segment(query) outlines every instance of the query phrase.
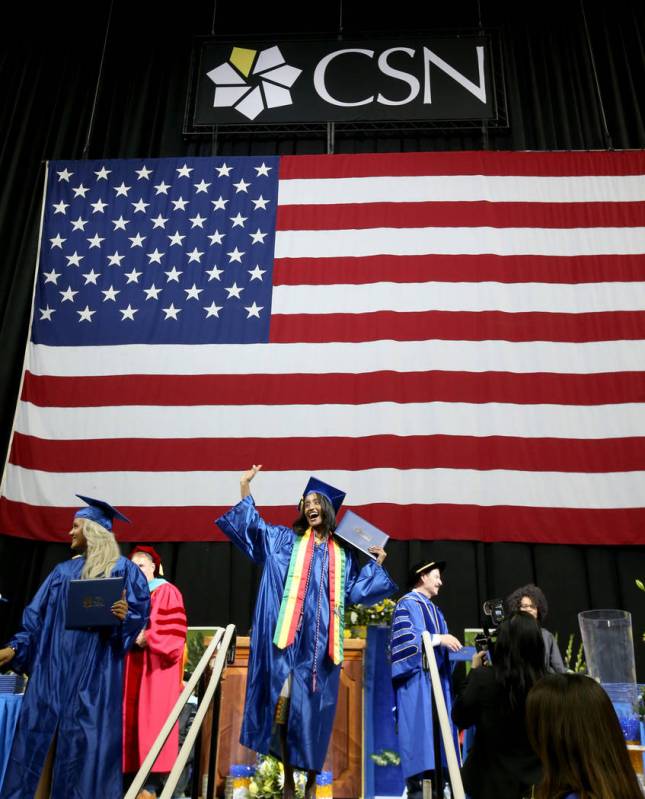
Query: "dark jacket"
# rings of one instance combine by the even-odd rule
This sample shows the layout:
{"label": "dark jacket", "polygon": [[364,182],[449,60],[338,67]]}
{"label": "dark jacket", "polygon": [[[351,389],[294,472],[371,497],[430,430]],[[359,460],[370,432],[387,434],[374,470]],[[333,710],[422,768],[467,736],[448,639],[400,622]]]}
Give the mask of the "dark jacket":
{"label": "dark jacket", "polygon": [[545,649],[545,663],[548,672],[555,673],[565,673],[566,669],[556,641],[552,633],[544,628],[541,628]]}
{"label": "dark jacket", "polygon": [[462,776],[466,793],[473,799],[517,799],[530,794],[532,785],[540,781],[541,773],[540,764],[528,741],[525,725],[523,707],[511,712],[507,707],[502,686],[496,682],[493,667],[484,666],[471,671],[465,684],[452,709],[452,719],[461,729],[476,725],[474,743],[468,754],[462,770]]}

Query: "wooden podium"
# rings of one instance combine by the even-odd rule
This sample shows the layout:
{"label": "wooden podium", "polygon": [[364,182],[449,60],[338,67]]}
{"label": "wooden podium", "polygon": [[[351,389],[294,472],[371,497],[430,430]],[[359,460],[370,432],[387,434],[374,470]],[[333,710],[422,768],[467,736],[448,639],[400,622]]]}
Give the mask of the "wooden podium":
{"label": "wooden podium", "polygon": [[[363,795],[363,765],[362,750],[363,728],[363,660],[365,641],[358,639],[345,639],[344,646],[345,657],[341,670],[337,710],[328,753],[324,768],[333,773],[333,791],[335,799],[356,799]],[[220,709],[218,726],[217,795],[223,795],[225,779],[231,764],[255,764],[256,754],[240,744],[239,739],[244,705],[249,649],[249,637],[238,637],[235,662],[226,669],[222,677]]]}

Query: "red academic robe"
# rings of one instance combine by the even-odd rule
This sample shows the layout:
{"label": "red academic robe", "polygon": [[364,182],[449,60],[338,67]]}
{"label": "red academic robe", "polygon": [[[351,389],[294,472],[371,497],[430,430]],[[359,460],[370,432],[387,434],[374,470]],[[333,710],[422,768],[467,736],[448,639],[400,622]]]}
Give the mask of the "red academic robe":
{"label": "red academic robe", "polygon": [[[186,618],[182,595],[176,587],[165,581],[155,580],[152,584],[150,620],[145,632],[147,644],[142,648],[135,645],[125,658],[123,725],[123,769],[125,773],[137,772],[167,718],[181,691],[183,672],[183,659],[186,637]],[[152,768],[152,772],[170,772],[178,752],[178,725],[176,724]]]}

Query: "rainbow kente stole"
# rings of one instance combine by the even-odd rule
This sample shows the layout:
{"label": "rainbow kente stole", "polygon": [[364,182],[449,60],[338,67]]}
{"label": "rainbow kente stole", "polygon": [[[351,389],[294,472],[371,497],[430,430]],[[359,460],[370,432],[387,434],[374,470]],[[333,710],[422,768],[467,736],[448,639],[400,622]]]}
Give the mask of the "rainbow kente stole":
{"label": "rainbow kente stole", "polygon": [[[302,536],[296,536],[292,552],[273,642],[278,648],[283,649],[294,642],[302,613],[315,544],[315,537],[310,527]],[[344,628],[345,572],[345,551],[330,535],[327,542],[329,559],[329,606],[330,610],[329,627],[328,652],[334,664],[340,664],[343,659]]]}

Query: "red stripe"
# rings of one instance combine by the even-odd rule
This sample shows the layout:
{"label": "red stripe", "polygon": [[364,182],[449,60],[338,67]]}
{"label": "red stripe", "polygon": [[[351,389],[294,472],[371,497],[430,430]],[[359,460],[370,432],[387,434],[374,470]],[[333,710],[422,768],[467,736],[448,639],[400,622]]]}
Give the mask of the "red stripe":
{"label": "red stripe", "polygon": [[[598,545],[639,545],[644,543],[645,509],[567,509],[500,506],[487,507],[468,505],[412,505],[374,504],[367,506],[352,506],[353,510],[397,538],[403,540],[473,540]],[[119,524],[115,530],[118,540],[142,542],[227,540],[212,521],[229,509],[223,507],[149,508],[119,507],[134,522],[130,525]],[[19,537],[33,537],[25,534],[25,530],[34,530],[37,540],[69,542],[68,532],[75,508],[54,508],[24,505],[0,497],[0,532]],[[273,523],[290,525],[297,514],[295,506],[260,508],[263,517]]]}
{"label": "red stripe", "polygon": [[270,343],[295,343],[356,342],[385,340],[408,341],[432,340],[467,341],[501,340],[515,342],[545,341],[554,342],[583,342],[645,339],[645,311],[596,312],[575,314],[538,312],[510,313],[495,311],[470,312],[456,311],[400,312],[378,311],[359,314],[274,314],[271,318]]}
{"label": "red stripe", "polygon": [[22,468],[54,472],[67,472],[71,462],[76,472],[147,471],[242,471],[249,462],[259,462],[269,471],[299,470],[303,468],[303,452],[307,452],[307,468],[314,470],[331,469],[363,470],[373,468],[423,469],[446,468],[462,469],[579,472],[616,472],[645,470],[645,437],[583,440],[579,439],[453,436],[446,435],[414,436],[379,435],[360,438],[326,437],[308,438],[181,439],[137,440],[122,439],[50,441],[16,433],[9,462]]}
{"label": "red stripe", "polygon": [[645,155],[642,150],[616,152],[582,151],[550,152],[493,152],[475,151],[408,153],[388,153],[385,159],[382,154],[319,155],[282,156],[280,163],[280,180],[293,179],[386,176],[431,175],[515,175],[522,176],[625,175],[645,173]]}
{"label": "red stripe", "polygon": [[279,206],[276,219],[276,230],[336,230],[382,228],[468,227],[521,228],[548,228],[637,227],[645,225],[645,202],[551,203],[464,201],[454,202],[386,202]]}
{"label": "red stripe", "polygon": [[506,283],[538,282],[555,283],[575,283],[617,281],[645,281],[645,258],[640,255],[580,256],[504,256],[487,254],[483,255],[424,255],[408,256],[380,255],[363,257],[278,259],[274,262],[273,285],[316,285],[361,284],[389,281],[401,283],[437,281],[452,282],[475,282],[490,281]]}
{"label": "red stripe", "polygon": [[645,401],[645,372],[623,372],[591,374],[579,374],[423,371],[408,373],[380,371],[365,374],[207,375],[174,376],[137,375],[85,377],[45,377],[26,373],[21,399],[40,406],[67,407],[93,407],[147,405],[157,406],[230,405],[362,404],[376,402],[445,402],[594,405]]}

